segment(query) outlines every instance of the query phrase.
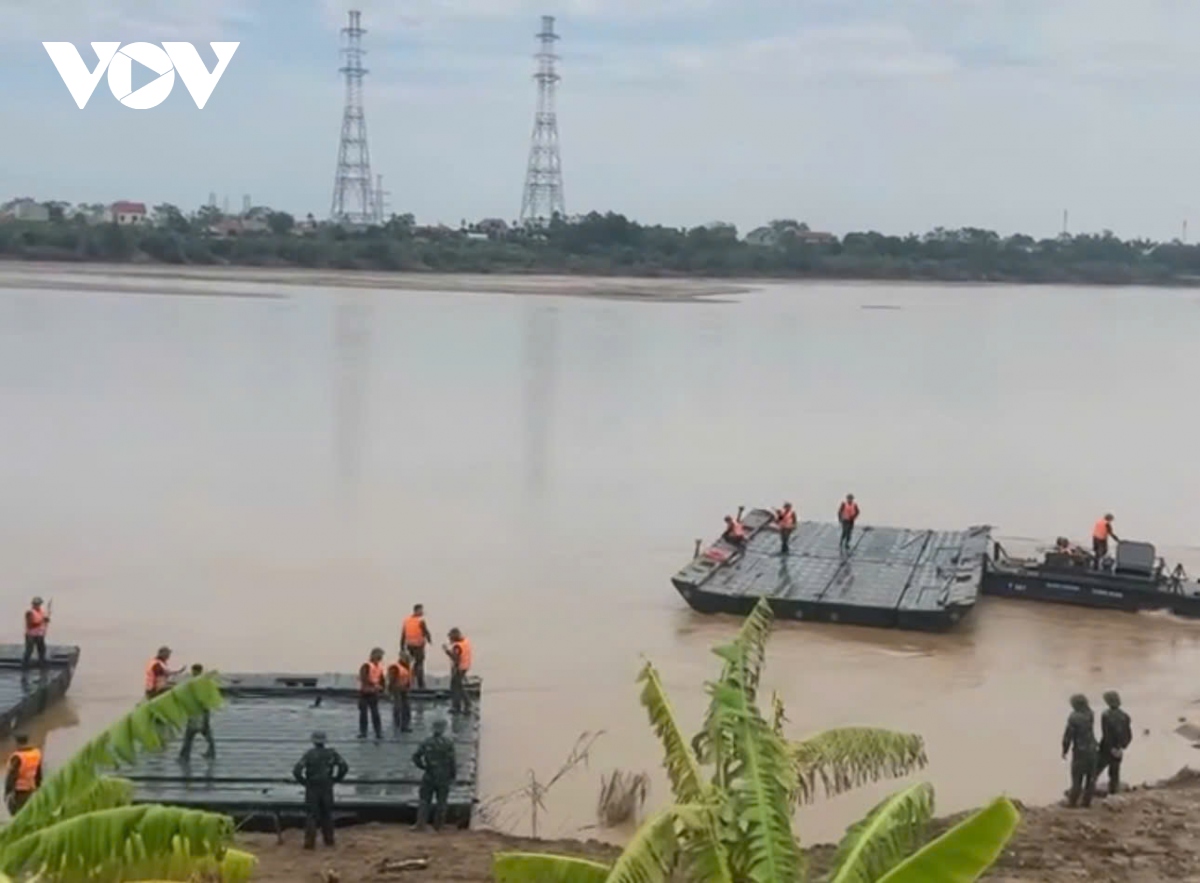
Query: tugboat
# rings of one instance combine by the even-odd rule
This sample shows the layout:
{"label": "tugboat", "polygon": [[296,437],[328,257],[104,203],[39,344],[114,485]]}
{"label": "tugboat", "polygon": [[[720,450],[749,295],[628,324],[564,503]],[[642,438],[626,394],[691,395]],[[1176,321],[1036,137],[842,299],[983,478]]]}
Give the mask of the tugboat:
{"label": "tugboat", "polygon": [[1115,557],[1107,556],[1097,563],[1092,555],[1072,545],[1064,538],[1059,538],[1055,548],[1041,558],[1020,559],[1009,556],[999,542],[994,542],[991,555],[985,563],[982,585],[983,595],[1129,611],[1165,610],[1182,617],[1200,618],[1200,581],[1192,582],[1180,563],[1169,571],[1152,543],[1127,541],[1119,542]]}

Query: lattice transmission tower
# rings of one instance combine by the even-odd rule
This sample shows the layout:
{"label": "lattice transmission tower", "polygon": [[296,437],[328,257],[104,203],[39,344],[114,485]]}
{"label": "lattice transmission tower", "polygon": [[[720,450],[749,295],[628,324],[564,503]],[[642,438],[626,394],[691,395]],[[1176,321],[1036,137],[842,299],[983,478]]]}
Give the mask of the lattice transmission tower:
{"label": "lattice transmission tower", "polygon": [[341,51],[345,58],[345,65],[339,70],[345,77],[345,102],[331,212],[332,221],[353,225],[366,225],[380,223],[381,219],[372,176],[363,101],[363,79],[367,71],[363,66],[365,51],[362,47],[362,35],[367,32],[361,27],[361,13],[357,10],[350,10],[348,27],[342,29],[344,44]]}
{"label": "lattice transmission tower", "polygon": [[538,89],[537,102],[520,217],[523,224],[543,224],[557,215],[565,217],[562,174],[555,99],[557,84],[561,78],[557,71],[558,56],[554,52],[554,43],[560,38],[554,31],[555,17],[543,15],[541,32],[535,36],[540,40],[540,50],[535,57],[538,62],[538,69],[534,76]]}

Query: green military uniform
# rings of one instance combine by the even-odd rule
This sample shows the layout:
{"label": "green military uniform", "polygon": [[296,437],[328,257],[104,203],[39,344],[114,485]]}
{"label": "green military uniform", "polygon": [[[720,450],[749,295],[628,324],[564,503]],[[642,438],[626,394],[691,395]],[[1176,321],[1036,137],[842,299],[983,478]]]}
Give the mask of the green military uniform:
{"label": "green military uniform", "polygon": [[423,829],[428,822],[432,803],[436,797],[437,807],[433,823],[435,829],[440,830],[446,819],[449,790],[456,777],[456,756],[454,743],[445,735],[446,723],[443,719],[433,723],[433,735],[423,741],[413,756],[413,762],[424,774],[419,789],[419,804],[417,818],[417,829]]}
{"label": "green military uniform", "polygon": [[[189,718],[186,725],[179,756],[179,760],[184,763],[189,762],[194,741],[199,736],[203,736],[207,744],[206,749],[202,756],[208,759],[215,759],[215,742],[211,726],[211,718],[209,710],[203,710],[200,714]],[[192,670],[192,678],[199,678],[202,673],[202,668],[197,664]]]}
{"label": "green military uniform", "polygon": [[1099,748],[1099,761],[1097,777],[1107,769],[1108,773],[1108,795],[1116,794],[1120,789],[1120,772],[1124,751],[1132,740],[1131,716],[1121,708],[1120,696],[1115,690],[1104,693],[1105,702],[1109,707],[1101,714],[1101,738]]}
{"label": "green military uniform", "polygon": [[199,715],[189,718],[186,725],[180,752],[179,759],[185,762],[189,760],[194,742],[197,736],[203,736],[206,741],[207,746],[202,756],[209,760],[215,758],[215,742],[211,726],[210,712],[206,710]]}
{"label": "green military uniform", "polygon": [[1082,797],[1082,806],[1089,807],[1093,797],[1097,773],[1098,749],[1094,729],[1094,716],[1086,697],[1077,693],[1070,700],[1072,710],[1068,717],[1062,741],[1062,755],[1064,759],[1071,753],[1071,785],[1067,800],[1072,808],[1079,805]]}
{"label": "green military uniform", "polygon": [[294,778],[305,787],[306,821],[304,849],[315,849],[316,832],[319,825],[326,846],[334,846],[333,818],[334,796],[333,786],[344,780],[349,770],[348,764],[336,750],[325,745],[326,738],[324,732],[316,731],[312,736],[314,747],[308,750],[296,764],[293,771]]}

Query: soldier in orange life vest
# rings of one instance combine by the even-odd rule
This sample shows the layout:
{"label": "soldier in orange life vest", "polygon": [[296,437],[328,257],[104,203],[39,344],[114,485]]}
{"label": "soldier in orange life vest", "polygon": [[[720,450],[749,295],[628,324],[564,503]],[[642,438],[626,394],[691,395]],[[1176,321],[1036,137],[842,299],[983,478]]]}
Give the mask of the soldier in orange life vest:
{"label": "soldier in orange life vest", "polygon": [[369,660],[360,667],[359,676],[359,729],[358,738],[365,739],[368,733],[368,715],[377,740],[382,740],[382,727],[379,708],[379,701],[385,690],[386,678],[383,664],[384,652],[381,648],[374,648],[370,654]]}
{"label": "soldier in orange life vest", "polygon": [[426,646],[433,641],[425,621],[422,604],[415,604],[411,615],[405,618],[402,625],[400,649],[402,653],[407,652],[411,659],[416,686],[420,689],[425,689],[425,680],[424,667]]}
{"label": "soldier in orange life vest", "polygon": [[390,665],[387,672],[387,685],[393,701],[393,725],[401,732],[409,732],[411,728],[411,709],[410,692],[413,681],[413,673],[410,659],[406,653],[402,652],[398,660]]}
{"label": "soldier in orange life vest", "polygon": [[173,651],[168,647],[164,646],[159,648],[155,657],[148,662],[145,671],[145,681],[144,685],[145,697],[148,700],[168,691],[171,687],[170,679],[184,672],[185,666],[175,670],[169,670],[167,666]]}
{"label": "soldier in orange life vest", "polygon": [[779,530],[781,541],[780,555],[788,555],[790,538],[796,526],[797,519],[795,510],[790,502],[784,502],[782,509],[776,511],[775,518]]}
{"label": "soldier in orange life vest", "polygon": [[1114,516],[1108,512],[1104,517],[1095,523],[1092,534],[1094,559],[1094,568],[1099,569],[1103,560],[1108,554],[1108,539],[1119,542],[1119,539],[1113,530],[1113,524]]}
{"label": "soldier in orange life vest", "polygon": [[30,609],[25,612],[25,643],[22,667],[28,669],[35,649],[38,655],[39,665],[44,667],[46,663],[46,647],[45,638],[50,619],[47,611],[43,610],[43,599],[35,596],[32,600]]}
{"label": "soldier in orange life vest", "polygon": [[470,701],[465,690],[465,679],[471,667],[472,661],[472,651],[470,642],[458,628],[453,628],[448,632],[449,645],[443,645],[443,649],[451,661],[450,689],[452,704],[452,713],[470,713]]}
{"label": "soldier in orange life vest", "polygon": [[855,522],[861,512],[853,494],[847,494],[846,498],[840,505],[838,511],[838,520],[842,528],[840,546],[842,551],[849,552],[852,534]]}
{"label": "soldier in orange life vest", "polygon": [[721,538],[725,542],[740,548],[744,547],[747,540],[747,536],[745,528],[740,519],[736,519],[732,516],[725,516],[725,529]]}
{"label": "soldier in orange life vest", "polygon": [[17,747],[9,759],[5,787],[5,798],[10,814],[15,815],[42,784],[42,752],[36,747],[28,746],[28,736],[21,734],[15,737]]}

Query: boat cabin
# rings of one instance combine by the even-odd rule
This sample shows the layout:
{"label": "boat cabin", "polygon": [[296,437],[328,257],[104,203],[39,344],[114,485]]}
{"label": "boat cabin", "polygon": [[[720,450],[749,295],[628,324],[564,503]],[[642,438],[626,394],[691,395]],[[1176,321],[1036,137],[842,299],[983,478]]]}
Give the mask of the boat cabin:
{"label": "boat cabin", "polygon": [[1071,544],[1064,538],[1059,538],[1054,549],[1046,553],[1042,568],[1048,570],[1073,570],[1081,568],[1096,570],[1105,574],[1154,580],[1160,578],[1165,567],[1165,562],[1157,556],[1155,545],[1151,543],[1128,541],[1118,543],[1115,558],[1110,556],[1101,561],[1099,568],[1095,567],[1093,554]]}

